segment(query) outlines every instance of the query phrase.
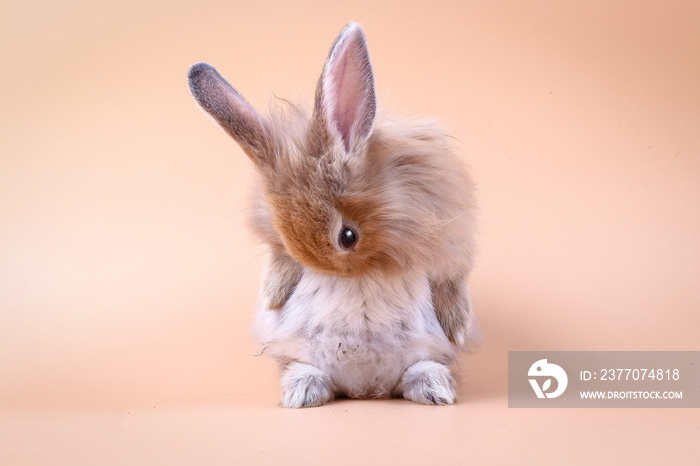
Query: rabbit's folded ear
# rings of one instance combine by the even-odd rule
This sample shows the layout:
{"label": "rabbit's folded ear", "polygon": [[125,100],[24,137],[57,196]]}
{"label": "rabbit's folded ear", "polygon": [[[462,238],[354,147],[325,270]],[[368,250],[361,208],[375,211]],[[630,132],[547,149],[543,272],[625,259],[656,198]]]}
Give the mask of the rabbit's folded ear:
{"label": "rabbit's folded ear", "polygon": [[216,122],[232,137],[236,140],[251,159],[259,166],[272,164],[273,150],[272,137],[266,121],[256,111],[211,65],[204,63],[198,63],[191,66],[188,76],[190,90],[193,96],[202,108],[213,117]]}
{"label": "rabbit's folded ear", "polygon": [[351,22],[343,30],[333,44],[317,87],[314,114],[314,118],[322,131],[325,130],[331,138],[341,138],[346,152],[351,152],[355,145],[370,135],[376,113],[376,96],[373,71],[363,30],[359,24]]}

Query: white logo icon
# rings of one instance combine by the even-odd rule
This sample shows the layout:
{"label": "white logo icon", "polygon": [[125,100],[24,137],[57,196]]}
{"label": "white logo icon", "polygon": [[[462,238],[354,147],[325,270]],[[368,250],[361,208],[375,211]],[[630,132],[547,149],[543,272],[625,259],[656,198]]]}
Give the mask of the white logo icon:
{"label": "white logo icon", "polygon": [[[568,378],[566,373],[559,365],[548,363],[546,359],[542,359],[535,362],[530,368],[528,372],[528,376],[541,377],[547,377],[544,381],[541,387],[536,379],[532,378],[528,379],[538,398],[555,398],[561,395],[566,389],[568,382]],[[556,391],[547,392],[551,385],[552,378],[556,379],[557,383]]]}

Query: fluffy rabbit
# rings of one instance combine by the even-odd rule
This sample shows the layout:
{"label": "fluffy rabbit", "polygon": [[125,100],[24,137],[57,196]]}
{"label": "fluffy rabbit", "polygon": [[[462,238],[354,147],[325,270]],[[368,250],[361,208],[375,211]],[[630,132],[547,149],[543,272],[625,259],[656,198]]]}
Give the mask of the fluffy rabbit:
{"label": "fluffy rabbit", "polygon": [[374,77],[364,33],[359,24],[351,23],[344,28],[332,46],[317,87],[312,115],[288,103],[282,108],[273,108],[268,117],[260,116],[212,66],[201,62],[190,67],[188,84],[195,99],[241,147],[252,160],[260,176],[251,216],[254,230],[271,249],[254,325],[261,342],[282,368],[282,406],[292,408],[319,406],[338,396],[369,398],[400,396],[423,404],[440,405],[455,403],[455,382],[448,367],[471,336],[474,326],[467,283],[474,253],[474,204],[471,181],[442,131],[428,123],[377,118]]}

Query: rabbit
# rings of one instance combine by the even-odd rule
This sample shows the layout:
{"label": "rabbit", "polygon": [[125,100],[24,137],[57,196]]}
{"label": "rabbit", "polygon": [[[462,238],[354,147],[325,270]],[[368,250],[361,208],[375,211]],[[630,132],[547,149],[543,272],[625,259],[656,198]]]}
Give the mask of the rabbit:
{"label": "rabbit", "polygon": [[281,366],[282,407],[289,408],[318,407],[338,397],[363,398],[399,397],[429,405],[448,405],[456,402],[455,381],[449,366],[477,333],[467,284],[475,252],[475,199],[472,179],[443,131],[432,123],[378,116],[374,74],[363,28],[351,21],[334,41],[317,85],[313,109],[310,113],[288,102],[272,107],[268,117],[263,117],[208,63],[193,64],[188,75],[190,90],[196,101],[241,147],[254,164],[258,176],[251,211],[252,229],[270,249],[253,326],[262,346]]}

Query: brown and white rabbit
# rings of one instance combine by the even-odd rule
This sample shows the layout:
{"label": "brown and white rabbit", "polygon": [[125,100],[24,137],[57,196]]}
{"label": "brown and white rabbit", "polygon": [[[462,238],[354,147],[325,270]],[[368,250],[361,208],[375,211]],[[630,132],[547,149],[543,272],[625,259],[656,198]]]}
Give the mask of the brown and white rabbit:
{"label": "brown and white rabbit", "polygon": [[351,23],[344,28],[332,46],[317,87],[313,111],[310,116],[291,104],[273,110],[267,118],[260,116],[212,66],[201,62],[190,67],[188,84],[195,99],[242,148],[254,163],[260,178],[252,211],[254,231],[270,246],[270,258],[264,278],[261,303],[254,320],[261,343],[282,367],[282,406],[292,408],[319,406],[338,396],[365,398],[400,396],[420,403],[441,405],[455,402],[455,382],[448,367],[471,336],[474,325],[467,282],[474,253],[474,203],[471,181],[442,131],[428,123],[377,118],[374,77],[364,33],[359,24]]}

